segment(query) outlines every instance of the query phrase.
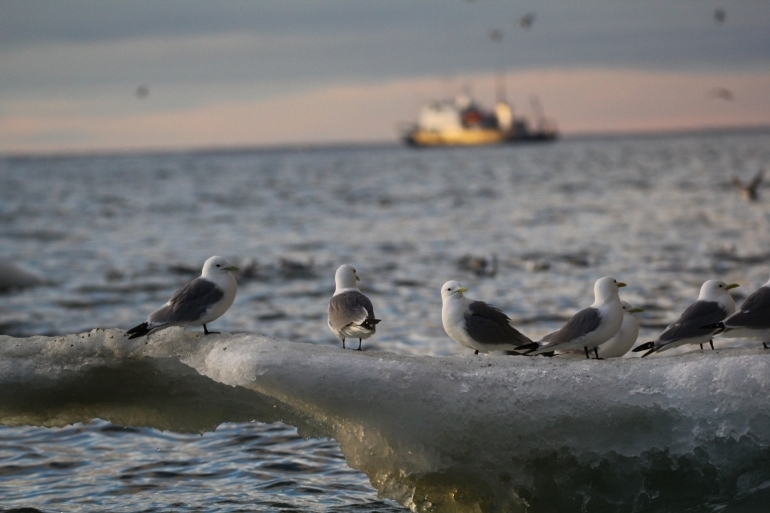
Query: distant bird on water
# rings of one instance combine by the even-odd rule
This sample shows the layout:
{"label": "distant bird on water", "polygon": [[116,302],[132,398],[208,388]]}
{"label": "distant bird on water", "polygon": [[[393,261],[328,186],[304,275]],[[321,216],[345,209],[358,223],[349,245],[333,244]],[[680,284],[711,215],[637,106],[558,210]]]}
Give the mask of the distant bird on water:
{"label": "distant bird on water", "polygon": [[344,350],[346,338],[359,338],[359,350],[361,350],[362,339],[369,339],[376,331],[376,326],[381,320],[375,318],[373,306],[369,298],[360,292],[357,283],[360,279],[352,265],[342,264],[335,273],[335,284],[336,290],[329,303],[328,310],[328,325],[331,331],[342,340]]}
{"label": "distant bird on water", "polygon": [[539,342],[535,342],[527,354],[535,355],[555,351],[568,351],[584,349],[586,358],[590,358],[590,350],[594,351],[595,357],[599,358],[597,347],[611,338],[617,333],[623,322],[623,308],[618,293],[619,289],[627,284],[618,281],[611,277],[603,277],[595,282],[594,289],[595,301],[591,306],[574,314],[561,329],[547,336]]}
{"label": "distant bird on water", "polygon": [[739,286],[735,284],[730,284],[717,280],[709,280],[702,285],[698,300],[689,306],[675,322],[669,325],[657,339],[640,345],[633,349],[633,352],[648,351],[641,357],[645,357],[655,352],[663,351],[686,344],[699,344],[703,349],[703,344],[707,342],[714,348],[712,338],[719,330],[716,324],[731,315],[735,310],[735,303],[728,291]]}
{"label": "distant bird on water", "polygon": [[219,256],[213,256],[205,261],[201,276],[190,282],[174,293],[167,303],[151,313],[145,322],[127,331],[128,338],[133,339],[146,335],[153,331],[175,326],[203,326],[205,335],[219,332],[209,332],[206,325],[222,316],[229,309],[233,302],[237,291],[237,282],[230,272],[239,269],[229,264],[227,260]]}
{"label": "distant bird on water", "polygon": [[737,311],[722,322],[709,326],[705,326],[705,329],[717,328],[721,330],[720,336],[728,338],[747,338],[762,342],[764,348],[768,349],[767,343],[770,339],[770,280],[748,297]]}
{"label": "distant bird on water", "polygon": [[480,351],[486,353],[492,351],[516,351],[525,345],[532,344],[531,340],[513,327],[510,318],[500,310],[484,302],[467,298],[462,294],[468,290],[456,281],[448,281],[441,287],[442,307],[442,320],[443,326],[448,336],[461,345],[474,350],[476,355]]}

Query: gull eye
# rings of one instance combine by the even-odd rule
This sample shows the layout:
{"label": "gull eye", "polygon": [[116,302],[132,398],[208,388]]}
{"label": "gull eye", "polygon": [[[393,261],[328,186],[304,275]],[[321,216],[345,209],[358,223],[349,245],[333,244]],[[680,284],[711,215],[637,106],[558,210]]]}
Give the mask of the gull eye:
{"label": "gull eye", "polygon": [[221,267],[221,264],[217,264],[216,267]]}

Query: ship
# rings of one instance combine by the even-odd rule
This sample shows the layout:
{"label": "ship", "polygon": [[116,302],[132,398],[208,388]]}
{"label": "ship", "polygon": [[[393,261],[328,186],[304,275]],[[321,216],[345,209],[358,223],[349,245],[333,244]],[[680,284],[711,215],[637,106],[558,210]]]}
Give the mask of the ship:
{"label": "ship", "polygon": [[555,122],[545,117],[539,101],[535,96],[531,99],[536,118],[534,125],[524,116],[516,116],[510,104],[503,100],[498,100],[492,110],[484,109],[466,93],[460,93],[454,99],[430,102],[421,107],[417,124],[408,125],[402,129],[402,138],[406,144],[416,147],[451,146],[468,146],[523,143],[550,142],[559,138]]}

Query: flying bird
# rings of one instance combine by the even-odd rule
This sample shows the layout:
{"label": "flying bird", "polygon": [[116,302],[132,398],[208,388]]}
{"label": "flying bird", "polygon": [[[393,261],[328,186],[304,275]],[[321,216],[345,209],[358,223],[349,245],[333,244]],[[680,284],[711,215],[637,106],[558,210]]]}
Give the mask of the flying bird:
{"label": "flying bird", "polygon": [[530,12],[520,18],[519,24],[523,29],[528,30],[530,29],[536,18],[535,12]]}
{"label": "flying bird", "polygon": [[736,187],[737,187],[743,199],[750,202],[758,200],[758,194],[757,190],[763,180],[764,174],[764,169],[760,169],[748,183],[744,185],[742,181],[738,177],[734,177],[731,183]]}
{"label": "flying bird", "polygon": [[361,350],[362,340],[371,337],[376,331],[376,326],[381,320],[375,318],[373,306],[369,298],[360,292],[357,283],[360,279],[352,265],[342,264],[335,273],[335,285],[336,289],[328,305],[328,325],[331,331],[342,340],[344,350],[346,338],[359,338],[359,350]]}
{"label": "flying bird", "polygon": [[491,29],[488,34],[490,39],[494,42],[500,42],[503,38],[503,34],[501,30],[497,29]]}
{"label": "flying bird", "polygon": [[202,271],[201,276],[188,283],[176,292],[172,296],[165,304],[151,313],[145,322],[127,331],[128,338],[132,339],[147,335],[153,331],[175,326],[203,326],[205,335],[219,332],[209,332],[206,325],[219,318],[229,309],[233,302],[237,291],[237,282],[229,271],[238,271],[237,267],[230,265],[227,260],[219,256],[213,256],[205,261]]}
{"label": "flying bird", "polygon": [[734,300],[728,291],[739,286],[735,284],[730,284],[717,280],[708,280],[701,287],[698,300],[691,304],[674,323],[670,324],[657,339],[640,345],[632,350],[633,352],[648,351],[641,357],[645,357],[655,352],[665,351],[684,344],[699,344],[702,350],[703,344],[707,342],[714,348],[712,338],[720,330],[715,324],[732,315],[735,310]]}
{"label": "flying bird", "polygon": [[725,23],[726,19],[726,12],[724,8],[719,7],[717,8],[716,8],[713,15],[715,22],[719,25]]}
{"label": "flying bird", "polygon": [[448,281],[441,287],[442,307],[442,322],[447,335],[461,345],[474,350],[476,355],[480,351],[486,353],[492,351],[516,351],[521,347],[532,343],[532,341],[513,327],[510,318],[500,310],[491,305],[484,302],[468,298],[463,295],[467,290],[456,281]]}
{"label": "flying bird", "polygon": [[597,347],[607,341],[617,333],[623,323],[623,308],[618,293],[619,289],[627,284],[618,281],[611,277],[603,277],[596,281],[594,287],[595,301],[591,306],[578,312],[559,330],[534,343],[529,348],[528,354],[536,355],[553,351],[568,351],[584,349],[586,358],[590,358],[589,350],[594,350],[595,357],[599,358]]}
{"label": "flying bird", "polygon": [[713,90],[712,89],[711,94],[713,97],[727,101],[731,101],[734,99],[734,95],[732,91],[728,89],[724,88],[717,88]]}

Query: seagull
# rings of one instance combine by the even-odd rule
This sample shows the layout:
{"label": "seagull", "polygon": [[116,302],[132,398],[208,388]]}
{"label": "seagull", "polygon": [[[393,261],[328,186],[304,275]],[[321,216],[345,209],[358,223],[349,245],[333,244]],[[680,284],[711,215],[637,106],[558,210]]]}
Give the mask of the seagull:
{"label": "seagull", "polygon": [[522,28],[526,30],[530,29],[535,20],[536,16],[534,12],[530,12],[520,18],[519,23]]}
{"label": "seagull", "polygon": [[362,339],[367,339],[375,333],[377,324],[381,320],[375,318],[372,302],[359,290],[356,282],[361,280],[352,265],[344,264],[337,269],[335,276],[336,290],[329,303],[328,312],[328,325],[331,331],[342,340],[344,350],[346,338],[359,338],[359,350],[361,350]]}
{"label": "seagull", "polygon": [[717,8],[716,8],[713,15],[715,22],[719,25],[723,24],[726,20],[727,15],[725,9],[719,7]]}
{"label": "seagull", "polygon": [[511,324],[511,319],[500,310],[482,301],[473,300],[462,295],[468,290],[456,281],[448,281],[441,287],[442,307],[442,323],[447,334],[459,344],[474,350],[476,355],[480,351],[486,353],[493,351],[515,351],[524,345],[533,343],[530,339],[515,329]]}
{"label": "seagull", "polygon": [[732,184],[739,189],[740,194],[743,199],[750,202],[758,200],[758,194],[757,190],[763,179],[764,175],[764,169],[761,168],[747,184],[745,184],[737,177],[733,177]]}
{"label": "seagull", "polygon": [[720,331],[716,324],[732,314],[735,310],[734,300],[727,291],[738,286],[738,284],[730,284],[717,280],[708,280],[703,284],[697,301],[690,305],[674,323],[670,324],[657,339],[640,345],[633,349],[633,352],[648,350],[641,357],[645,357],[655,352],[664,351],[685,344],[700,344],[701,350],[704,343],[709,342],[713,350],[712,336]]}
{"label": "seagull", "polygon": [[127,331],[128,338],[133,339],[146,335],[153,331],[175,326],[196,326],[203,325],[205,335],[219,332],[209,332],[206,325],[222,316],[232,306],[237,290],[237,282],[229,271],[238,271],[237,267],[230,265],[225,258],[218,256],[213,256],[205,261],[202,271],[201,276],[190,282],[174,293],[167,303],[151,313],[145,322]]}
{"label": "seagull", "polygon": [[598,346],[598,352],[601,358],[619,358],[626,354],[632,347],[637,339],[639,331],[639,323],[633,313],[645,311],[640,308],[635,308],[626,301],[622,301],[623,315],[623,320],[620,328],[616,334],[606,342]]}
{"label": "seagull", "polygon": [[723,321],[704,328],[718,328],[722,330],[721,336],[728,338],[747,338],[762,341],[764,349],[768,349],[767,341],[770,340],[770,280],[746,298],[740,309]]}
{"label": "seagull", "polygon": [[593,349],[597,359],[599,358],[597,347],[607,341],[617,333],[623,322],[623,308],[618,293],[618,289],[627,285],[610,277],[603,277],[596,281],[594,287],[595,301],[591,306],[578,312],[558,331],[548,335],[539,342],[534,343],[527,354],[540,354],[555,351],[568,351],[582,348],[585,352],[586,358],[590,358],[589,350]]}

